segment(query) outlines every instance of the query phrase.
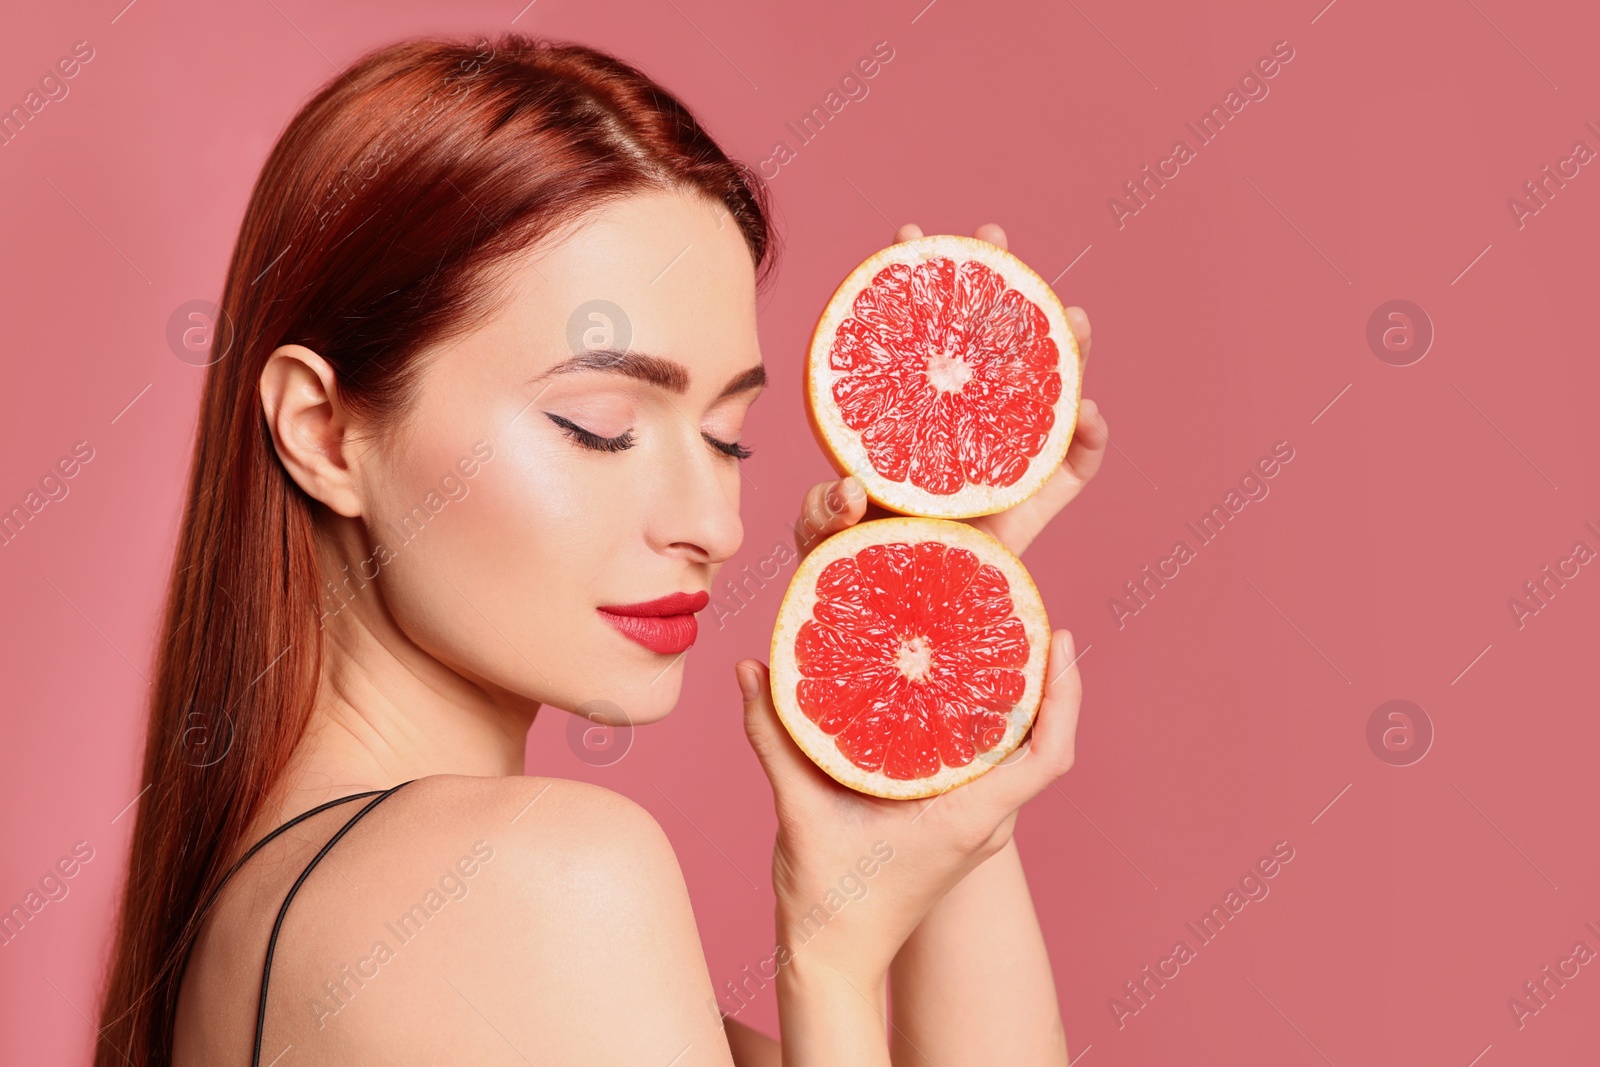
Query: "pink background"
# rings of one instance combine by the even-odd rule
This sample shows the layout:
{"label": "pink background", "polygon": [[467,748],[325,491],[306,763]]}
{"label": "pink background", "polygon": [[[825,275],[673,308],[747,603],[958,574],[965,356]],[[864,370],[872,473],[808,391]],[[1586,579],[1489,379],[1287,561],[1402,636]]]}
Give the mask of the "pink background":
{"label": "pink background", "polygon": [[[1052,955],[1072,1052],[1087,1066],[1150,1063],[1531,1065],[1571,1062],[1600,1038],[1600,963],[1588,965],[1519,1030],[1506,1001],[1581,941],[1600,951],[1600,859],[1594,846],[1595,674],[1600,565],[1588,565],[1519,629],[1506,601],[1580,540],[1598,550],[1593,340],[1600,177],[1589,164],[1519,229],[1506,202],[1581,139],[1600,150],[1599,13],[1582,3],[1306,3],[985,5],[956,0],[745,7],[703,0],[604,5],[538,0],[514,28],[590,42],[637,62],[691,102],[731,153],[757,164],[781,138],[797,153],[772,182],[788,246],[778,286],[763,303],[763,347],[777,377],[748,434],[747,545],[727,573],[769,557],[807,485],[828,473],[806,430],[797,384],[803,343],[832,286],[903,220],[954,233],[998,220],[1019,253],[1095,323],[1087,392],[1104,406],[1116,445],[1099,477],[1027,554],[1054,621],[1075,631],[1087,687],[1076,768],[1024,813],[1017,832]],[[172,549],[202,371],[173,358],[165,323],[182,302],[215,297],[250,185],[277,131],[334,66],[405,34],[508,29],[521,4],[100,2],[13,12],[0,43],[0,104],[17,103],[77,40],[96,55],[0,156],[7,385],[0,392],[0,505],[9,510],[80,439],[95,457],[0,555],[0,645],[5,651],[0,908],[9,909],[80,839],[96,856],[0,955],[0,1062],[83,1062],[131,815],[152,636]],[[680,849],[717,986],[770,953],[770,799],[741,731],[729,664],[764,649],[788,570],[718,632],[707,616],[678,711],[609,767],[588,767],[568,750],[563,715],[545,715],[530,741],[530,771],[584,777],[628,794],[654,812]],[[1120,629],[1107,602],[1176,540],[1279,440],[1296,451],[1269,487]],[[1270,887],[1120,1028],[1107,1002],[1170,946],[1279,840],[1296,850]],[[1119,229],[1106,202],[1134,178],[1282,39],[1295,54],[1220,135]],[[1424,359],[1403,368],[1379,361],[1365,339],[1373,309],[1397,297],[1423,307],[1437,335]],[[1391,698],[1419,704],[1436,734],[1422,761],[1395,767],[1368,747],[1367,719]],[[895,56],[813,143],[798,147],[785,123],[810,110],[880,40]],[[770,989],[739,1018],[775,1028]]]}

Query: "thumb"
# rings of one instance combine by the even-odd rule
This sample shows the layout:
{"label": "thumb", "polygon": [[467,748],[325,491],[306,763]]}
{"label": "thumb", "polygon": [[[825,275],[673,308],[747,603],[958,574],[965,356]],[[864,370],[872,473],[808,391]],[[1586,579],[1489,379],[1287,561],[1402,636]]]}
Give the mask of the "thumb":
{"label": "thumb", "polygon": [[793,740],[775,710],[770,687],[770,672],[765,665],[754,659],[746,659],[735,664],[735,671],[743,698],[745,731],[750,744],[774,788],[775,792],[815,769]]}

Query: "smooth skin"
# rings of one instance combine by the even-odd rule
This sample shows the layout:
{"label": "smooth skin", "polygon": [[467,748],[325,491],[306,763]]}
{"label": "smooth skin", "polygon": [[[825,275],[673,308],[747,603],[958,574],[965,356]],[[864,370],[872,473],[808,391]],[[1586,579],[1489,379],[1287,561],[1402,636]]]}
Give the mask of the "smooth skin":
{"label": "smooth skin", "polygon": [[[778,1043],[720,1015],[683,876],[666,834],[643,807],[605,788],[525,774],[526,735],[544,703],[638,726],[664,718],[678,701],[683,659],[653,652],[617,633],[595,609],[706,589],[740,544],[738,439],[760,388],[754,273],[744,241],[713,204],[694,194],[651,191],[616,200],[506,267],[500,305],[486,321],[428,354],[412,405],[396,434],[380,436],[344,403],[328,363],[299,344],[277,348],[260,375],[261,406],[279,459],[313,499],[322,568],[342,591],[322,601],[326,654],[310,729],[244,842],[329,799],[415,780],[369,813],[307,878],[282,926],[273,965],[261,1063],[713,1065],[779,1063]],[[772,782],[780,827],[773,868],[778,929],[805,911],[878,839],[893,841],[895,860],[780,973],[781,1062],[790,1066],[918,1063],[910,1040],[940,1063],[997,1062],[995,1042],[1022,1028],[1019,1063],[1065,1063],[1053,998],[1027,986],[1050,977],[1036,926],[1011,913],[1030,904],[1009,842],[1017,808],[1070,766],[1080,687],[1069,647],[1051,648],[1050,685],[1027,753],[923,809],[843,795],[793,748],[759,686],[745,706],[745,729]],[[181,985],[174,1062],[179,1067],[249,1063],[264,949],[279,906],[302,868],[362,802],[322,812],[270,844],[235,875],[211,912]],[[574,367],[568,325],[595,298],[624,309],[633,359]],[[1014,945],[968,946],[972,915],[999,907],[1023,927]],[[941,1022],[941,999],[996,996],[997,1017]],[[951,951],[976,968],[1027,968],[984,992],[949,967]],[[892,1059],[882,1013],[892,965],[899,1030]],[[1079,488],[1092,472],[1076,443],[1066,465]],[[604,339],[619,323],[581,319],[581,330]],[[1031,538],[1049,514],[1016,524]]]}

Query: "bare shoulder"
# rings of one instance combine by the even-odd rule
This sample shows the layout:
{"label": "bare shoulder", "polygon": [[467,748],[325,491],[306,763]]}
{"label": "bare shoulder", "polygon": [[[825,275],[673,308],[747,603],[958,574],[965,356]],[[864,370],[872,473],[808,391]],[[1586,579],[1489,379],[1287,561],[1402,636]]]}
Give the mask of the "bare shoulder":
{"label": "bare shoulder", "polygon": [[523,918],[524,929],[549,922],[567,930],[571,921],[606,913],[614,920],[587,926],[586,936],[602,936],[632,911],[663,920],[689,916],[687,891],[674,849],[654,817],[634,800],[602,787],[566,779],[533,777],[480,778],[442,775],[416,781],[390,798],[389,832],[374,835],[372,862],[384,870],[394,863],[394,873],[423,874],[418,856],[483,853],[498,871],[495,884],[516,890],[497,902],[504,907],[537,906],[534,914]]}
{"label": "bare shoulder", "polygon": [[667,837],[646,809],[618,793],[590,784],[553,778],[436,776],[412,783],[389,798],[385,821],[347,856],[358,884],[373,875],[375,893],[345,896],[329,917],[344,929],[370,928],[381,918],[397,963],[403,953],[408,973],[353,1032],[385,1060],[519,1062],[522,1055],[542,1062],[584,1064],[669,1062],[723,1065],[731,1063],[682,871]]}
{"label": "bare shoulder", "polygon": [[[553,778],[432,776],[398,789],[349,828],[305,881],[281,929],[272,966],[262,1062],[291,1047],[298,1062],[632,1064],[732,1064],[684,880],[669,842],[652,816],[634,801],[599,786]],[[304,867],[303,857],[265,866],[258,884],[240,894],[276,902],[280,883]],[[259,921],[240,921],[229,937],[261,937]],[[307,859],[332,833],[325,828],[307,844]]]}
{"label": "bare shoulder", "polygon": [[402,815],[393,821],[403,822],[408,830],[451,840],[474,828],[498,835],[513,860],[524,858],[525,845],[575,851],[602,862],[615,850],[617,860],[633,857],[642,862],[668,860],[677,867],[666,838],[650,812],[634,801],[607,788],[567,779],[527,776],[485,777],[437,775],[415,781],[393,794],[386,803]]}

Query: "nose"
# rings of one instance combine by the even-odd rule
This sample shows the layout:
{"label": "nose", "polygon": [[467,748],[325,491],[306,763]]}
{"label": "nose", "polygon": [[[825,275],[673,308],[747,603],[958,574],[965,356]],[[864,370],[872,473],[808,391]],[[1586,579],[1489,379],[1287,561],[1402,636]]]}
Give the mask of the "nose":
{"label": "nose", "polygon": [[718,564],[733,556],[742,544],[743,528],[739,512],[741,474],[736,468],[737,460],[721,457],[686,420],[674,435],[674,450],[655,485],[647,530],[655,551],[678,555],[693,563]]}

